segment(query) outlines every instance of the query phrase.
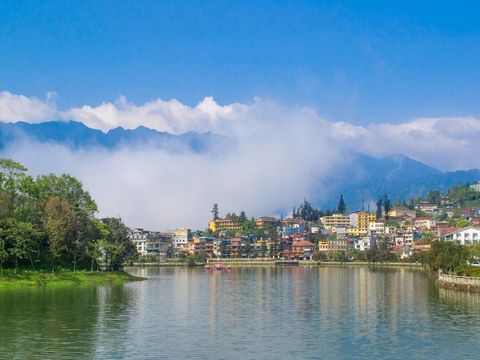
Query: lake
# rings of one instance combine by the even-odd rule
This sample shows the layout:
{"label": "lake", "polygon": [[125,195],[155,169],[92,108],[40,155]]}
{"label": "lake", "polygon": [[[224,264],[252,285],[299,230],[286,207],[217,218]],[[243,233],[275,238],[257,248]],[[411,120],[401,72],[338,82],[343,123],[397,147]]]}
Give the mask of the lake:
{"label": "lake", "polygon": [[434,286],[433,281],[421,270],[404,268],[330,267],[242,267],[220,272],[187,267],[132,268],[128,271],[150,280],[100,287],[79,287],[0,289],[0,358],[143,359],[234,359],[369,359],[376,358],[397,359],[414,358],[423,359],[480,358],[480,295],[440,289]]}

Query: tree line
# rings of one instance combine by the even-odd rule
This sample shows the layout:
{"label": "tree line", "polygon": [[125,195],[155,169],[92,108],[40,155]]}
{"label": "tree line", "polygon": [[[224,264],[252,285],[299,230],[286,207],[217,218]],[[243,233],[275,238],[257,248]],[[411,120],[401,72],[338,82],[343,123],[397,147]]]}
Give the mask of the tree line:
{"label": "tree line", "polygon": [[0,159],[0,269],[13,268],[16,272],[18,268],[47,269],[54,271],[61,268],[98,270],[101,265],[110,270],[119,270],[124,262],[135,255],[136,251],[128,236],[128,230],[121,220],[117,218],[96,219],[97,205],[79,180],[67,174],[57,175],[53,174],[41,175],[35,178],[28,174],[28,169],[21,164],[10,159]]}

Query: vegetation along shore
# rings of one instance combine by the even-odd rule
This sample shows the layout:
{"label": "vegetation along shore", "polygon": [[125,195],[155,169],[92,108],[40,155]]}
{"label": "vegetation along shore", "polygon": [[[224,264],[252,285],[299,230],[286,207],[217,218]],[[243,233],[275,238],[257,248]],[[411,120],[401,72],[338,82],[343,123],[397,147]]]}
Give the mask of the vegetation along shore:
{"label": "vegetation along shore", "polygon": [[10,270],[6,270],[0,276],[0,288],[11,287],[36,286],[59,286],[82,285],[98,285],[124,282],[129,281],[144,280],[142,278],[131,275],[123,271],[87,271],[83,270],[74,272],[70,270],[61,270],[54,273],[50,272],[34,271],[19,271],[15,272]]}
{"label": "vegetation along shore", "polygon": [[96,218],[97,205],[78,179],[66,174],[58,175],[53,174],[41,175],[35,178],[28,174],[27,169],[21,164],[9,159],[0,159],[0,286],[16,284],[25,285],[106,283],[107,282],[133,280],[134,277],[122,271],[124,263],[131,260],[136,254],[136,250],[128,235],[128,230],[120,218]]}

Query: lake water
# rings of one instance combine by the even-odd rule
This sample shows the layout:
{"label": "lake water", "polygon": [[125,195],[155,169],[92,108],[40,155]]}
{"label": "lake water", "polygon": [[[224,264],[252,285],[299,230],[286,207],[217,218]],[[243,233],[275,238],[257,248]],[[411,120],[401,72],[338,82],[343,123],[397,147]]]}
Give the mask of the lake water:
{"label": "lake water", "polygon": [[235,268],[224,272],[207,272],[200,268],[156,268],[128,269],[135,274],[146,277],[148,281],[127,283],[122,285],[94,287],[0,289],[0,358],[6,358],[139,359],[181,359],[185,358],[200,359],[372,359],[376,358],[395,359],[417,358],[422,359],[480,358],[480,295],[438,289],[422,271],[413,269],[382,269],[347,267],[272,267]]}

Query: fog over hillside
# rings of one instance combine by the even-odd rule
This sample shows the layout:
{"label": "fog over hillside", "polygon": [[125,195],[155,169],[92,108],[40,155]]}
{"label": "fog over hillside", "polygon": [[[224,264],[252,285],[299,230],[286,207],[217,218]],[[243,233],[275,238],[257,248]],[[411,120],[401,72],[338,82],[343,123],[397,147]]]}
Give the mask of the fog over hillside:
{"label": "fog over hillside", "polygon": [[[124,130],[117,129],[112,132],[122,139],[113,146],[106,146],[102,141],[73,144],[67,140],[79,135],[80,127],[62,139],[42,138],[22,131],[2,138],[2,154],[25,164],[36,174],[47,172],[68,172],[79,177],[98,202],[101,215],[119,215],[131,226],[141,226],[153,229],[169,229],[176,226],[205,227],[213,203],[218,202],[221,212],[246,210],[248,216],[269,215],[285,215],[305,197],[319,204],[332,205],[341,191],[346,193],[347,204],[354,209],[359,206],[359,197],[372,202],[377,192],[388,191],[404,196],[410,195],[408,191],[419,192],[457,180],[468,181],[478,179],[477,171],[443,175],[440,171],[480,168],[476,142],[480,134],[480,120],[473,118],[440,118],[416,119],[400,124],[384,123],[363,127],[340,121],[333,122],[322,118],[311,108],[286,105],[269,100],[256,99],[248,104],[219,105],[211,98],[206,98],[193,108],[176,101],[157,100],[141,105],[132,104],[122,97],[116,102],[68,109],[58,109],[51,94],[45,101],[3,91],[0,95],[0,119],[3,123],[22,121],[39,124],[50,120],[74,120],[105,132],[116,128],[135,129],[139,126],[147,127],[125,135]],[[94,131],[87,128],[85,137],[93,137]],[[162,142],[144,141],[162,136]],[[149,128],[169,134],[151,133]],[[419,189],[420,180],[428,185]],[[102,138],[102,131],[95,136]],[[404,187],[409,182],[410,190]]]}

